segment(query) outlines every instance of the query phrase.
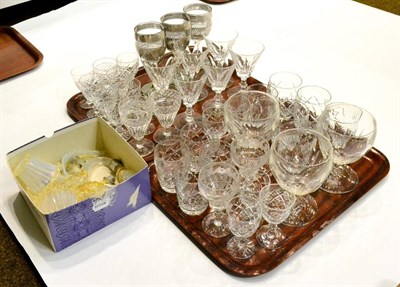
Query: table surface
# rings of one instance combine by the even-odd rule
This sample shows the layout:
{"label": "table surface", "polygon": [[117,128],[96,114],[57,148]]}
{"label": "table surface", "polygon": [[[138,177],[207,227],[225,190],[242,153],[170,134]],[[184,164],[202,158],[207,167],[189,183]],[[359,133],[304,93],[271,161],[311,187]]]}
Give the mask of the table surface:
{"label": "table surface", "polygon": [[268,273],[252,278],[238,278],[225,273],[215,265],[192,243],[152,204],[122,219],[59,253],[53,252],[22,198],[6,162],[6,153],[43,135],[51,135],[53,131],[72,123],[66,111],[66,102],[78,92],[69,73],[73,67],[91,62],[100,57],[113,57],[124,51],[134,50],[133,26],[140,22],[159,19],[166,12],[179,11],[190,2],[181,0],[169,1],[157,0],[140,2],[119,0],[115,1],[77,1],[59,9],[13,26],[44,54],[43,63],[36,69],[2,82],[0,86],[1,116],[1,191],[0,211],[4,219],[48,286],[151,286],[185,286],[202,285],[225,286],[303,286],[396,286],[400,281],[400,198],[395,176],[400,173],[398,164],[400,140],[399,130],[400,118],[398,113],[400,89],[400,17],[348,0],[310,1],[264,1],[262,8],[257,0],[237,1],[213,6],[213,25],[229,25],[238,31],[239,37],[248,36],[259,39],[267,46],[252,75],[265,83],[273,72],[285,70],[295,72],[302,76],[304,84],[324,86],[332,93],[333,100],[353,103],[371,111],[377,119],[378,131],[375,146],[389,158],[391,169],[389,175],[370,192],[280,266]]}

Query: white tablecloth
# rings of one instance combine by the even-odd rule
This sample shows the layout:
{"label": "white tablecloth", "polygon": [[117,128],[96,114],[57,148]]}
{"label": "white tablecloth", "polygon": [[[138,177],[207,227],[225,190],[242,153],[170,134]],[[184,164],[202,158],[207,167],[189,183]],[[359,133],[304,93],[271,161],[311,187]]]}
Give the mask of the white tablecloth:
{"label": "white tablecloth", "polygon": [[1,117],[1,213],[49,286],[195,286],[199,285],[228,286],[260,285],[265,286],[396,286],[400,281],[400,200],[397,177],[399,173],[400,121],[399,113],[400,17],[349,0],[313,1],[271,1],[239,0],[223,5],[213,5],[213,25],[230,25],[236,28],[240,36],[249,35],[262,41],[267,46],[252,75],[265,83],[272,73],[281,70],[293,71],[302,76],[304,83],[323,86],[332,93],[334,101],[345,101],[359,105],[372,112],[377,119],[378,131],[375,146],[387,156],[391,163],[391,170],[388,176],[321,233],[273,271],[255,278],[238,278],[227,274],[217,267],[192,243],[152,204],[79,242],[59,253],[53,252],[20,195],[5,159],[6,153],[32,140],[72,123],[66,111],[66,102],[78,91],[69,75],[72,68],[105,56],[113,57],[122,51],[135,50],[133,28],[139,22],[158,19],[165,13],[180,10],[191,1],[183,0],[168,1],[164,0],[133,1],[87,0],[72,3],[60,9],[20,23],[13,26],[43,53],[44,59],[39,68],[0,83]]}

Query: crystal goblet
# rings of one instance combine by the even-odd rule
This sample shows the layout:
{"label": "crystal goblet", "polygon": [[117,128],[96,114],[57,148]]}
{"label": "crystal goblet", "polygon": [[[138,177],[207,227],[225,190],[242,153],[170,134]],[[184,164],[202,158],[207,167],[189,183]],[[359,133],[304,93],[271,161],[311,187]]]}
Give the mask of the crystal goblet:
{"label": "crystal goblet", "polygon": [[251,197],[241,196],[235,196],[230,201],[227,207],[228,221],[228,225],[230,230],[234,236],[227,241],[227,249],[230,255],[238,259],[247,259],[254,255],[256,250],[256,246],[253,240],[249,237],[254,234],[259,226],[262,216],[262,210],[260,202],[258,200]]}
{"label": "crystal goblet", "polygon": [[353,190],[357,187],[359,180],[357,174],[348,164],[355,162],[360,159],[363,155],[371,149],[376,136],[376,121],[372,114],[366,110],[358,106],[346,103],[331,103],[326,106],[325,110],[318,119],[317,129],[331,141],[333,148],[333,156],[334,166],[331,173],[320,189],[330,193],[337,194],[341,194],[349,192]]}
{"label": "crystal goblet", "polygon": [[200,170],[198,179],[199,189],[201,193],[209,202],[211,210],[209,214],[203,218],[202,225],[204,232],[210,236],[218,238],[226,236],[230,233],[228,225],[228,217],[225,210],[228,202],[237,192],[238,172],[235,167],[228,163],[222,162],[214,162],[202,166]]}
{"label": "crystal goblet", "polygon": [[268,249],[275,249],[281,246],[283,242],[288,238],[286,236],[278,225],[284,221],[290,214],[291,210],[294,205],[297,197],[292,193],[282,188],[277,184],[272,184],[261,192],[260,199],[262,210],[262,214],[264,219],[268,224],[262,226],[257,230],[256,235],[257,240],[260,245]]}
{"label": "crystal goblet", "polygon": [[239,92],[228,98],[224,105],[225,122],[230,132],[235,138],[239,138],[247,136],[264,137],[268,140],[272,138],[279,123],[279,105],[275,98],[268,94],[258,91],[245,90]]}
{"label": "crystal goblet", "polygon": [[292,226],[303,226],[311,222],[317,214],[317,205],[314,199],[309,194],[319,189],[331,171],[333,163],[332,158],[333,150],[332,145],[328,139],[320,133],[314,130],[298,128],[296,129],[290,129],[279,133],[274,139],[271,146],[269,163],[271,171],[278,184],[284,189],[296,195],[297,199],[292,211],[285,223]]}

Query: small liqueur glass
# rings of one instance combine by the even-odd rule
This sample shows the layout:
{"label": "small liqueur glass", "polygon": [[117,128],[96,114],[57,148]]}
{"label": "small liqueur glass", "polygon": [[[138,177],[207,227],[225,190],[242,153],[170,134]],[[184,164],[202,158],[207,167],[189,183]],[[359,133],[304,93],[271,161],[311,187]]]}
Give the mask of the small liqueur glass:
{"label": "small liqueur glass", "polygon": [[199,160],[200,152],[204,144],[207,143],[207,137],[204,130],[203,126],[201,122],[192,122],[194,123],[189,123],[182,127],[180,131],[180,139],[183,153],[185,157],[185,160],[188,164],[188,168],[192,171],[198,173],[200,169],[200,165]]}
{"label": "small liqueur glass", "polygon": [[251,197],[241,196],[234,196],[229,202],[227,207],[228,221],[228,225],[231,232],[234,236],[227,241],[227,250],[231,256],[237,259],[247,259],[254,255],[256,250],[256,246],[254,241],[249,238],[256,232],[262,218],[262,210],[260,201]]}
{"label": "small liqueur glass", "polygon": [[273,250],[280,247],[285,240],[287,240],[287,236],[278,225],[284,221],[290,214],[291,210],[294,205],[297,197],[292,193],[282,188],[277,184],[271,184],[269,188],[262,191],[260,196],[260,200],[262,208],[262,213],[264,220],[268,223],[259,228],[256,233],[256,238],[259,244],[265,248]]}
{"label": "small liqueur glass", "polygon": [[228,225],[228,216],[225,209],[228,202],[237,192],[238,172],[235,167],[228,163],[224,162],[214,162],[202,166],[200,170],[198,179],[199,189],[201,193],[209,202],[211,210],[209,214],[202,219],[202,227],[205,233],[212,237],[219,238],[224,237],[230,234],[230,231]]}

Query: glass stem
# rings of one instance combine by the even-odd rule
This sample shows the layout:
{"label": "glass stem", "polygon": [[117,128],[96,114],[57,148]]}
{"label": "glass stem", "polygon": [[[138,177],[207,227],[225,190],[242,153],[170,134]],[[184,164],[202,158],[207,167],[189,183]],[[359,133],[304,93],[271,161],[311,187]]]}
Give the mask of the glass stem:
{"label": "glass stem", "polygon": [[186,107],[185,113],[185,117],[188,122],[192,122],[193,120],[193,110],[192,106],[187,106],[189,107]]}
{"label": "glass stem", "polygon": [[247,82],[247,78],[245,79],[241,78],[240,87],[242,90],[246,90],[248,86]]}
{"label": "glass stem", "polygon": [[220,106],[222,103],[222,93],[220,92],[216,92],[215,95],[215,104],[216,106]]}

